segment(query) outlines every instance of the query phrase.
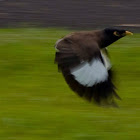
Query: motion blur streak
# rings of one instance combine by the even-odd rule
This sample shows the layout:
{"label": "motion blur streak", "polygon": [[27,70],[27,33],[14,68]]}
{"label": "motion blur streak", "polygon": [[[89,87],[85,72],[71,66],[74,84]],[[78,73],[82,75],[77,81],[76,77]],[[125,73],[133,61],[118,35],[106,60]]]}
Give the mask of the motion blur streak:
{"label": "motion blur streak", "polygon": [[[22,1],[12,0],[0,0],[0,84],[0,139],[3,140],[119,140],[140,140],[140,52],[140,30],[139,26],[140,20],[140,7],[139,9],[140,2],[139,0],[127,1],[99,0],[92,1],[94,0],[60,0],[40,0],[26,0]],[[115,25],[119,25],[133,32],[134,36],[128,36],[111,45],[108,49],[113,68],[116,72],[115,82],[118,88],[118,93],[123,100],[118,102],[120,109],[110,108],[100,108],[80,98],[69,89],[64,80],[61,74],[57,72],[57,67],[54,63],[54,53],[55,55],[54,45],[56,41],[65,35],[74,31],[80,28],[83,30],[88,29],[101,29],[104,27],[113,26]],[[72,29],[67,29],[62,27],[67,27]]]}
{"label": "motion blur streak", "polygon": [[21,1],[13,0],[0,0],[0,26],[7,27],[12,26],[16,27],[23,26],[41,26],[46,27],[50,26],[78,28],[98,28],[112,26],[112,25],[129,26],[132,28],[140,27],[140,7],[139,9],[140,1],[138,0],[129,1],[123,0],[116,0],[118,1],[112,0],[58,0],[40,0],[42,1],[36,0],[25,0]]}

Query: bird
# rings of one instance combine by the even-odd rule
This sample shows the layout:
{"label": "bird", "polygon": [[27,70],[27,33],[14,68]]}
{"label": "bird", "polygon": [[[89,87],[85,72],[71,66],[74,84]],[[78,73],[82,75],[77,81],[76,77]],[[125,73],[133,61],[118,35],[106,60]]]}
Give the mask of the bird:
{"label": "bird", "polygon": [[112,66],[110,61],[108,52],[107,47],[111,44],[127,35],[133,35],[133,33],[129,31],[122,29],[115,28],[111,27],[113,28],[106,28],[101,30],[81,31],[74,32],[67,35],[57,41],[54,46],[55,46],[56,51],[55,56],[55,62],[58,66],[58,70],[62,73],[66,82],[73,91],[79,95],[79,96],[84,98],[91,102],[91,101],[100,106],[107,106],[118,107],[118,104],[116,103],[116,99],[120,99],[121,100],[120,96],[116,93],[116,87],[113,82],[113,78],[114,72],[113,74]]}

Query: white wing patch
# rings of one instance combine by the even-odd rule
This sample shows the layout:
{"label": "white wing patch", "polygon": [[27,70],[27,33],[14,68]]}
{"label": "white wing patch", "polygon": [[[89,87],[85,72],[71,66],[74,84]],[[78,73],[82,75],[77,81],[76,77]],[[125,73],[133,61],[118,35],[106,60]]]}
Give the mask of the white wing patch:
{"label": "white wing patch", "polygon": [[101,51],[101,55],[104,61],[106,69],[108,70],[112,68],[110,67],[112,67],[109,59],[105,53],[103,53],[105,52],[101,50],[100,53]]}
{"label": "white wing patch", "polygon": [[106,81],[108,77],[108,72],[106,68],[103,64],[100,59],[96,59],[94,58],[90,63],[88,62],[83,62],[79,65],[71,69],[71,73],[75,78],[76,81],[85,86],[90,87],[91,87],[96,84],[99,83]]}

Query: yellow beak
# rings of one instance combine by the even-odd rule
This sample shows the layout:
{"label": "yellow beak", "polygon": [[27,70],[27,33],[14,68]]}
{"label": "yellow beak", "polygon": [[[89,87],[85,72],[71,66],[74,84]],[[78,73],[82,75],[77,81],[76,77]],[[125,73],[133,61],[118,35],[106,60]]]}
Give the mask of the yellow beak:
{"label": "yellow beak", "polygon": [[128,31],[125,31],[125,35],[133,35],[133,33]]}

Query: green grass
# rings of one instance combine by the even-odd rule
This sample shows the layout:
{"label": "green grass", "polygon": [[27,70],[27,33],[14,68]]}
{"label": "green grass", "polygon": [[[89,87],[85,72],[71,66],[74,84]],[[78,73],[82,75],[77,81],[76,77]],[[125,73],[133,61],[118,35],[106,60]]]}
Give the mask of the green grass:
{"label": "green grass", "polygon": [[74,93],[69,88],[62,77],[61,73],[58,73],[57,67],[54,63],[54,57],[55,53],[54,46],[56,40],[71,32],[70,30],[60,29],[32,29],[0,29],[0,139],[3,140],[139,140],[140,138],[140,39],[140,34],[134,34],[134,36],[129,36],[122,39],[111,45],[109,48],[112,64],[116,72],[115,82],[118,88],[118,93],[121,97],[123,101],[117,101],[120,107],[119,109],[113,108],[101,108],[80,98]]}

